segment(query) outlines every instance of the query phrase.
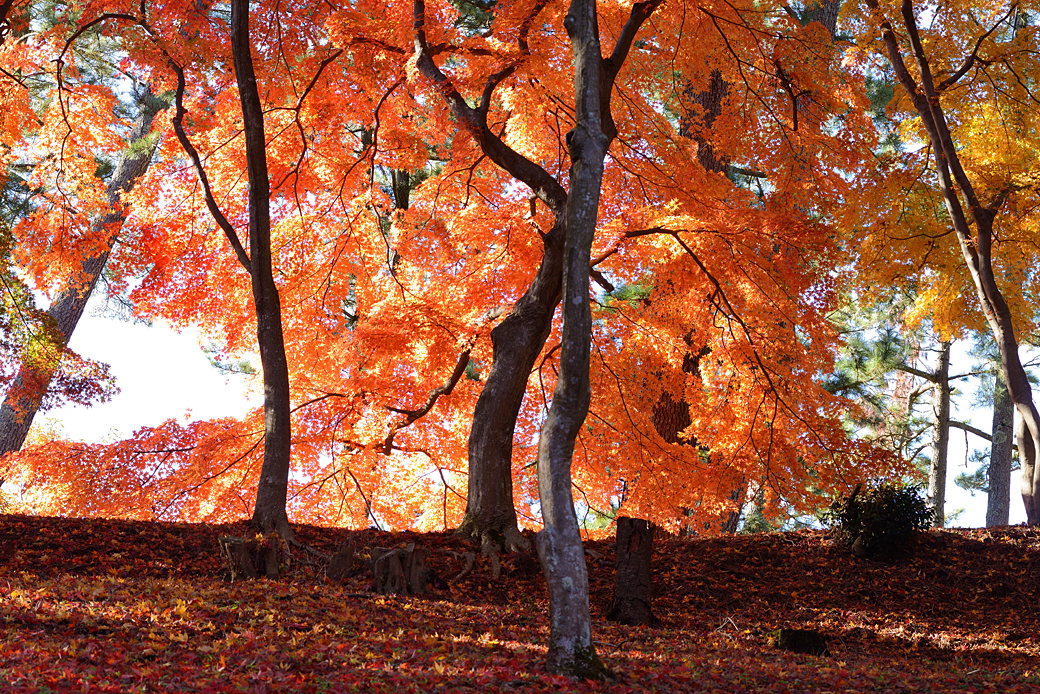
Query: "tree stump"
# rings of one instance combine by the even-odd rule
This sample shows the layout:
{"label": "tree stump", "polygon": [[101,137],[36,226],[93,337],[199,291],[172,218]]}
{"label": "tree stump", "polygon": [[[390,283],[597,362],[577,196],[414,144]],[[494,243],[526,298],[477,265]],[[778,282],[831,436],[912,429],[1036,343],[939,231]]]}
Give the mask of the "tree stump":
{"label": "tree stump", "polygon": [[232,581],[240,578],[255,579],[261,576],[274,579],[279,578],[279,556],[277,539],[260,536],[252,539],[238,537],[222,536],[218,540],[221,555]]}
{"label": "tree stump", "polygon": [[631,626],[657,626],[660,622],[653,614],[651,606],[652,595],[650,582],[653,532],[653,525],[645,520],[621,516],[616,519],[617,535],[616,586],[615,592],[606,616],[608,620]]}
{"label": "tree stump", "polygon": [[327,572],[328,579],[340,583],[345,582],[350,576],[353,569],[354,549],[352,544],[346,542],[341,545],[339,550],[332,556]]}
{"label": "tree stump", "polygon": [[772,633],[771,638],[775,647],[792,652],[820,656],[830,656],[826,638],[814,630],[782,628]]}
{"label": "tree stump", "polygon": [[371,548],[374,591],[380,594],[417,595],[425,593],[424,560],[424,552],[420,549],[416,549],[414,543],[410,543],[404,548]]}

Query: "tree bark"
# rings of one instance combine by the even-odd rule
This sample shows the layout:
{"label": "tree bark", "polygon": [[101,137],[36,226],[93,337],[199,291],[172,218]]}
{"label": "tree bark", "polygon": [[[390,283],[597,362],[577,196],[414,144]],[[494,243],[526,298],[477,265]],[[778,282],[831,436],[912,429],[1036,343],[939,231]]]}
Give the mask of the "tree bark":
{"label": "tree bark", "polygon": [[619,516],[616,520],[616,577],[614,597],[606,615],[608,620],[631,626],[656,626],[659,622],[652,612],[651,564],[653,548],[653,526],[648,520]]}
{"label": "tree bark", "polygon": [[[59,355],[66,348],[117,241],[120,228],[125,220],[126,212],[120,202],[121,193],[132,189],[137,179],[145,173],[151,161],[157,141],[142,141],[150,132],[154,116],[168,105],[146,91],[140,105],[141,111],[129,135],[129,146],[121,155],[107,189],[107,194],[110,211],[92,224],[92,232],[104,236],[104,251],[83,261],[81,272],[74,274],[56,296],[48,310],[48,315],[54,322],[60,342],[53,346]],[[57,368],[60,363],[49,363],[40,368],[23,363],[0,408],[0,456],[20,450]]]}
{"label": "tree bark", "polygon": [[990,527],[1005,525],[1009,523],[1011,476],[1015,409],[1001,377],[996,375],[994,389],[990,459],[988,471],[988,487],[986,525]]}
{"label": "tree bark", "polygon": [[0,4],[0,46],[2,46],[6,40],[10,32],[10,23],[8,19],[8,15],[14,4],[14,0],[3,0]]}
{"label": "tree bark", "polygon": [[539,436],[537,467],[543,529],[537,534],[537,546],[549,594],[550,634],[547,668],[552,671],[590,678],[610,677],[596,654],[591,636],[587,569],[572,494],[571,465],[577,434],[587,415],[591,396],[589,374],[591,335],[591,314],[589,294],[590,256],[596,225],[606,152],[617,132],[610,113],[610,98],[614,80],[640,27],[661,1],[636,2],[609,59],[601,58],[596,0],[572,0],[564,25],[571,42],[575,74],[575,128],[566,134],[566,142],[571,162],[569,194],[566,209],[567,238],[564,246],[562,324],[559,375],[551,406]]}
{"label": "tree bark", "polygon": [[576,126],[566,137],[571,160],[570,177],[571,181],[567,209],[567,236],[564,249],[562,331],[558,381],[551,406],[540,433],[537,464],[539,495],[544,526],[536,538],[549,595],[550,631],[548,665],[550,671],[598,678],[603,667],[592,643],[587,571],[571,488],[571,465],[577,433],[586,418],[591,396],[589,376],[591,313],[589,298],[589,266],[598,210],[605,156],[610,141],[603,130],[600,95],[600,45],[595,0],[572,0],[564,25],[571,42],[575,72]]}
{"label": "tree bark", "polygon": [[265,424],[264,456],[252,522],[264,532],[277,531],[283,538],[290,539],[294,536],[288,522],[286,506],[291,447],[291,421],[289,379],[282,327],[280,299],[272,270],[270,212],[269,208],[270,186],[268,177],[263,112],[251,55],[248,0],[231,0],[231,39],[234,67],[242,110],[249,186],[248,199],[250,252],[249,269],[257,322],[257,335],[263,372]]}
{"label": "tree bark", "polygon": [[950,424],[950,400],[951,394],[949,377],[951,341],[942,341],[940,349],[939,360],[934,379],[937,390],[937,396],[934,403],[935,421],[935,433],[932,459],[929,472],[929,500],[934,513],[933,526],[939,528],[945,527],[945,504]]}
{"label": "tree bark", "polygon": [[[905,64],[897,33],[889,19],[882,17],[880,24],[881,33],[893,69],[921,119],[932,150],[940,190],[966,266],[973,280],[983,313],[997,343],[1009,396],[1019,416],[1016,429],[1022,469],[1022,495],[1029,526],[1040,525],[1040,468],[1036,460],[1040,445],[1040,416],[1034,403],[1027,374],[1021,362],[1011,311],[996,282],[992,260],[993,230],[994,219],[1010,190],[999,191],[988,205],[980,200],[962,165],[941,104],[940,93],[955,85],[958,79],[969,72],[975,61],[972,55],[960,68],[937,85],[933,80],[923,41],[920,37],[911,0],[903,0],[900,10],[903,33],[909,41],[911,57],[916,64],[920,78],[920,85]],[[879,12],[877,0],[868,0],[867,5],[875,13]]]}
{"label": "tree bark", "polygon": [[[566,221],[564,216],[568,195],[559,182],[540,166],[508,147],[487,125],[487,113],[494,87],[513,71],[510,67],[491,78],[478,104],[474,106],[461,95],[433,60],[426,38],[425,1],[415,0],[413,10],[417,70],[435,84],[462,128],[472,136],[485,156],[511,175],[528,186],[545,205],[553,219],[551,230],[543,237],[544,255],[534,280],[504,320],[492,330],[493,358],[491,368],[475,409],[469,443],[469,472],[467,510],[459,530],[461,534],[476,538],[486,547],[496,545],[510,550],[528,548],[530,543],[518,530],[512,491],[512,449],[515,424],[526,390],[527,380],[550,332],[552,319],[562,291],[561,278]],[[520,29],[517,39],[519,50],[527,52],[526,36],[531,24],[546,3],[539,0]]]}
{"label": "tree bark", "polygon": [[[537,542],[550,599],[550,638],[548,667],[551,671],[598,678],[607,672],[596,656],[591,638],[587,570],[572,497],[570,469],[576,435],[586,416],[590,399],[589,370],[591,315],[589,300],[590,252],[597,216],[605,153],[616,132],[609,106],[613,84],[639,29],[661,1],[636,2],[609,59],[601,58],[595,0],[573,0],[565,24],[574,51],[577,126],[565,138],[571,161],[569,194],[544,169],[510,149],[488,128],[486,117],[494,87],[513,71],[510,67],[491,77],[476,108],[467,102],[433,60],[426,37],[425,1],[415,0],[413,7],[417,71],[434,82],[460,124],[477,142],[485,156],[531,188],[554,214],[553,230],[546,237],[547,250],[535,282],[504,322],[493,331],[494,358],[492,370],[474,416],[474,428],[487,427],[471,435],[471,479],[490,458],[499,462],[478,487],[483,497],[469,502],[466,528],[477,527],[478,509],[501,505],[499,518],[514,514],[511,496],[511,456],[512,434],[527,378],[552,324],[525,317],[536,311],[550,320],[556,293],[542,290],[553,285],[560,273],[549,251],[549,240],[565,237],[562,250],[563,333],[559,377],[552,405],[539,439],[538,483],[544,525]],[[536,5],[534,12],[521,27],[518,44],[522,52],[527,50],[526,31],[543,5]],[[502,485],[495,493],[485,494],[490,484]],[[487,452],[487,459],[474,459],[474,451]],[[501,395],[518,393],[512,400]],[[504,510],[507,489],[509,509]]]}
{"label": "tree bark", "polygon": [[535,279],[507,317],[491,331],[493,351],[492,366],[475,408],[469,442],[469,470],[467,508],[459,532],[480,541],[483,546],[493,542],[507,551],[529,548],[530,542],[518,531],[512,484],[512,454],[515,425],[526,390],[528,378],[550,332],[554,313],[562,292],[563,240],[566,225],[560,219],[544,238],[544,254]]}

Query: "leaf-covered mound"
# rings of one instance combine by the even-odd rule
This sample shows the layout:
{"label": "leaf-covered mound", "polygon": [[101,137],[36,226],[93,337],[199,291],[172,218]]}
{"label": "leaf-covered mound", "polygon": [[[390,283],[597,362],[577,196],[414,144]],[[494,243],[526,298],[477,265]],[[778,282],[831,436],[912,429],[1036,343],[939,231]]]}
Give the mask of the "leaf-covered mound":
{"label": "leaf-covered mound", "polygon": [[[427,564],[439,578],[426,598],[382,597],[367,592],[369,577],[361,572],[340,586],[324,580],[323,567],[298,553],[281,581],[226,582],[215,539],[226,534],[246,534],[246,527],[0,516],[0,681],[3,691],[148,692],[322,692],[326,691],[447,692],[663,691],[776,692],[1040,692],[1040,531],[1022,528],[927,533],[909,555],[883,563],[857,559],[813,531],[708,539],[657,539],[653,570],[660,629],[629,628],[602,621],[614,583],[612,542],[587,542],[596,648],[620,679],[613,684],[577,682],[545,674],[546,598],[539,566],[533,555],[504,556],[500,580],[490,581],[490,561],[481,558],[472,572],[445,588],[463,569],[469,547],[448,533],[427,535],[300,527],[299,539],[328,554],[350,539],[363,557],[366,547],[414,542],[430,550]],[[830,657],[795,654],[770,646],[770,634],[781,627],[812,629],[827,637]]]}

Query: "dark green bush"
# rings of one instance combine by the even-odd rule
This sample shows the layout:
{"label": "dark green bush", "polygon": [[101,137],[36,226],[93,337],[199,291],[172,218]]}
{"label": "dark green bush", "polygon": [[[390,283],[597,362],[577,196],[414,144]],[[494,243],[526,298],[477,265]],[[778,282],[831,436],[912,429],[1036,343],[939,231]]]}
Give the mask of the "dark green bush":
{"label": "dark green bush", "polygon": [[872,556],[880,554],[894,554],[906,548],[907,542],[914,532],[930,528],[935,514],[928,506],[919,488],[907,485],[899,485],[888,482],[874,482],[864,487],[858,484],[848,498],[835,500],[824,514],[824,520],[829,523],[839,539],[859,556]]}

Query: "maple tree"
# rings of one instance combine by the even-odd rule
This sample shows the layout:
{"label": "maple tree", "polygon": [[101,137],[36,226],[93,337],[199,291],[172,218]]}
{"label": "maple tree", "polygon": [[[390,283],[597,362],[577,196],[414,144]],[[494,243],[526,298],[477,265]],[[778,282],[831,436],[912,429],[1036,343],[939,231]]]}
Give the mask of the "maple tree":
{"label": "maple tree", "polygon": [[[45,335],[38,350],[21,349],[23,360],[6,393],[0,412],[0,456],[21,449],[35,416],[48,392],[69,394],[71,388],[64,378],[52,384],[56,372],[69,373],[69,362],[76,363],[77,355],[65,352],[68,342],[103,271],[112,248],[118,237],[118,228],[124,217],[119,201],[120,194],[130,189],[149,164],[154,148],[154,140],[146,141],[155,113],[166,105],[146,91],[142,97],[141,112],[129,136],[129,147],[120,157],[107,187],[108,204],[113,210],[95,221],[93,227],[104,239],[100,249],[89,251],[79,270],[71,272],[66,284],[60,288],[47,311],[47,320],[39,321]],[[88,382],[99,382],[98,374],[90,373]],[[29,300],[25,298],[18,301],[24,306]]]}
{"label": "maple tree", "polygon": [[951,226],[958,245],[946,248],[947,256],[959,251],[967,282],[998,345],[1009,394],[1020,417],[1017,435],[1023,468],[1023,496],[1029,524],[1040,522],[1037,504],[1040,469],[1035,462],[1040,427],[1026,372],[1021,363],[1015,325],[1032,318],[1032,312],[1020,308],[1025,282],[1011,282],[1016,291],[1007,294],[1001,285],[1021,271],[1019,264],[1030,257],[1028,234],[1034,223],[1029,215],[1015,211],[1030,209],[1035,189],[1031,179],[1036,146],[1024,135],[1036,111],[1037,96],[1030,89],[1032,71],[1035,67],[1035,28],[1020,20],[1036,11],[1020,3],[979,5],[970,17],[953,7],[936,13],[922,28],[919,9],[908,1],[891,5],[870,1],[865,4],[870,13],[864,18],[871,31],[879,31],[887,59],[902,89],[901,106],[916,116],[917,136],[928,146],[923,155],[933,160],[928,174],[938,189],[945,211],[943,222]]}
{"label": "maple tree", "polygon": [[[547,66],[568,49],[552,23],[535,23],[531,16],[560,17],[559,6],[503,10],[495,27],[527,26],[530,50],[465,31],[453,44],[442,21],[430,41],[431,56],[453,55],[460,72],[452,79],[483,95],[490,75],[493,87],[471,112],[500,120],[501,138],[484,122],[475,141],[452,134],[450,111],[412,93],[407,77],[414,40],[365,10],[298,19],[293,32],[275,31],[290,19],[260,5],[253,10],[277,51],[261,51],[257,70],[264,92],[274,205],[273,224],[295,423],[291,513],[328,522],[456,523],[463,502],[483,539],[523,545],[515,515],[535,497],[535,480],[521,460],[537,432],[557,375],[559,338],[550,319],[561,293],[562,227],[544,222],[543,203],[557,220],[565,196],[547,171],[520,170],[541,200],[535,207],[496,166],[529,152],[564,176],[567,80]],[[841,202],[846,184],[835,171],[853,166],[870,132],[850,114],[839,134],[820,127],[852,93],[828,33],[790,20],[792,35],[720,29],[762,19],[758,9],[736,9],[724,17],[701,9],[695,34],[714,37],[692,47],[680,13],[661,14],[659,33],[632,56],[636,78],[623,78],[624,114],[617,117],[622,145],[608,162],[594,276],[598,283],[646,281],[653,295],[649,309],[608,300],[596,320],[593,420],[578,440],[576,479],[584,499],[601,508],[622,488],[629,506],[671,523],[688,512],[712,518],[734,511],[733,489],[772,489],[770,498],[810,506],[820,495],[798,484],[809,469],[829,483],[849,479],[858,464],[866,475],[890,465],[847,445],[836,415],[846,404],[818,388],[835,337],[819,318],[829,301],[827,269],[838,257],[825,225],[806,219]],[[131,515],[170,512],[228,517],[240,511],[257,479],[263,414],[257,410],[243,423],[164,424],[112,446],[42,443],[21,457],[28,475],[35,469],[68,486],[70,509]],[[127,200],[135,206],[111,265],[114,290],[125,288],[139,316],[181,323],[200,321],[230,355],[253,350],[248,302],[224,249],[208,233],[208,205],[170,137],[162,140],[155,164]],[[227,72],[200,74],[184,97],[193,137],[214,182],[227,181],[231,219],[246,220],[242,155]],[[165,34],[188,72],[226,61],[226,20],[195,12]],[[711,123],[678,117],[691,90],[655,66],[660,51],[672,51],[689,85],[724,73],[730,100]],[[175,84],[167,59],[146,35],[133,41],[134,67],[164,88]],[[756,175],[739,185],[704,169],[692,134]],[[650,435],[655,404],[672,395],[691,409],[688,423],[662,439]],[[813,100],[789,95],[790,79],[810,80],[775,62],[813,71]],[[681,361],[710,348],[711,368],[695,374],[677,370]],[[410,170],[424,179],[402,206],[397,182]],[[806,63],[786,52],[820,39],[819,61]],[[286,43],[289,36],[319,36],[325,51],[309,55],[303,43]],[[205,38],[182,56],[176,38],[192,31]],[[742,133],[729,126],[755,113],[762,126]],[[348,116],[331,118],[337,98],[356,104]],[[612,9],[603,20],[618,33],[626,13]],[[119,495],[96,500],[89,490],[102,483]],[[348,48],[354,61],[349,70],[336,71]],[[692,434],[712,452],[682,445]],[[468,472],[468,495],[454,486]],[[785,21],[780,7],[768,22]],[[748,187],[758,177],[769,189]]]}
{"label": "maple tree", "polygon": [[[333,522],[455,525],[463,506],[492,509],[478,535],[522,544],[515,517],[535,498],[535,478],[524,464],[556,383],[559,335],[550,318],[558,299],[562,236],[543,218],[561,199],[549,183],[535,207],[472,141],[454,131],[442,100],[416,97],[413,35],[370,9],[291,19],[260,5],[253,12],[265,29],[255,41],[307,60],[282,60],[276,50],[262,50],[257,80],[266,85],[267,155],[271,168],[276,275],[284,296],[294,433],[290,506],[293,516]],[[890,463],[848,443],[836,415],[848,405],[818,389],[836,337],[818,317],[831,302],[829,270],[840,257],[824,223],[849,196],[842,172],[854,168],[872,134],[846,106],[861,97],[828,28],[789,20],[790,33],[762,31],[751,19],[783,23],[786,12],[778,5],[771,16],[756,9],[699,10],[694,47],[678,13],[661,12],[659,34],[633,55],[638,79],[624,78],[619,146],[606,164],[604,210],[594,255],[596,283],[646,283],[650,303],[598,300],[592,418],[578,439],[576,480],[582,499],[601,509],[621,490],[630,509],[672,523],[717,518],[759,492],[809,508],[825,487],[850,481],[858,464],[864,474],[883,474]],[[42,444],[22,459],[76,488],[69,508],[127,515],[170,512],[228,517],[241,511],[260,476],[263,415],[258,410],[242,423],[164,424],[110,446]],[[127,198],[135,207],[112,265],[114,288],[125,287],[140,316],[203,324],[231,355],[254,350],[252,310],[225,247],[208,235],[209,214],[172,136],[165,138],[147,178]],[[509,68],[488,94],[486,136],[537,158],[561,175],[569,110],[558,107],[571,84],[550,67],[567,52],[557,24],[528,24],[530,56],[512,67],[521,50],[510,32],[532,14],[521,6],[494,18],[508,42],[454,30],[452,8],[437,6],[444,17],[430,43],[431,56],[452,56],[455,85],[482,96],[489,77]],[[246,219],[242,158],[229,71],[199,74],[185,95],[190,131],[215,182],[228,182],[236,223]],[[190,71],[227,63],[226,17],[196,12],[164,33]],[[175,83],[152,39],[129,32],[135,69],[167,88]],[[711,122],[686,115],[706,109],[696,97],[718,72],[728,86]],[[654,410],[669,399],[690,409],[685,425],[655,436]],[[112,476],[134,481],[108,499],[91,499],[90,486]],[[424,172],[407,205],[398,204],[397,172]],[[736,185],[700,161],[709,148],[724,154]],[[683,83],[656,67],[661,51],[674,53]],[[318,54],[284,40],[289,34],[320,37]],[[681,364],[707,348],[710,368],[688,373]],[[174,47],[190,31],[200,31],[194,55]],[[625,13],[612,10],[604,16],[608,32],[620,32]],[[55,470],[61,455],[81,462],[80,469]],[[353,104],[348,117],[332,118],[339,100]],[[340,71],[341,50],[349,50],[354,63]],[[392,16],[411,17],[412,7],[404,2]],[[814,490],[802,484],[810,470],[819,481]],[[509,335],[537,327],[519,343]],[[812,81],[812,95],[793,88]],[[559,19],[556,5],[540,9]]]}

